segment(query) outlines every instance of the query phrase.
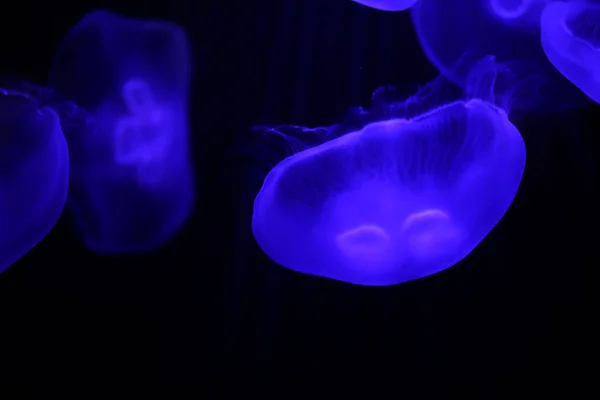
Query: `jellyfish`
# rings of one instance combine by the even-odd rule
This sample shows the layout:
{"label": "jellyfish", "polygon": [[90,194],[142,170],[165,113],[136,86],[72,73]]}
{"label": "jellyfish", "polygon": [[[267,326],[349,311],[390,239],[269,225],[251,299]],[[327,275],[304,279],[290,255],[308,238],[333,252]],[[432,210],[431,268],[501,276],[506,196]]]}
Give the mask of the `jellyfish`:
{"label": "jellyfish", "polygon": [[385,11],[402,11],[408,9],[414,5],[418,0],[351,0],[353,1],[371,8],[380,10]]}
{"label": "jellyfish", "polygon": [[87,14],[68,32],[58,47],[50,73],[49,84],[60,97],[74,102],[89,113],[94,123],[72,126],[65,135],[70,149],[71,162],[70,185],[67,207],[84,243],[93,251],[106,254],[140,253],[151,251],[161,246],[175,235],[189,215],[195,198],[194,180],[189,152],[187,112],[190,77],[190,57],[187,39],[183,30],[173,23],[131,19],[101,9]]}
{"label": "jellyfish", "polygon": [[584,93],[596,102],[600,103],[600,4],[595,4],[584,2],[573,2],[567,3],[559,1],[547,5],[542,14],[542,45],[550,62],[568,79]]}
{"label": "jellyfish", "polygon": [[52,229],[62,213],[67,198],[69,171],[69,161],[67,144],[64,137],[57,112],[43,101],[44,92],[27,83],[15,83],[0,88],[0,129],[2,138],[1,155],[2,160],[0,194],[0,215],[3,222],[0,232],[0,273],[7,269],[41,241]]}
{"label": "jellyfish", "polygon": [[510,121],[506,110],[497,106],[491,97],[496,72],[488,67],[497,65],[492,57],[486,57],[477,64],[469,80],[471,87],[469,96],[438,105],[422,113],[417,105],[421,100],[426,104],[437,98],[437,82],[404,101],[389,103],[389,90],[377,90],[372,101],[379,109],[372,112],[361,109],[353,114],[367,121],[365,126],[342,133],[315,146],[302,148],[279,163],[268,173],[254,203],[252,229],[256,242],[274,262],[295,271],[361,285],[380,286],[396,284],[428,276],[450,267],[465,258],[483,239],[501,219],[511,204],[519,187],[525,164],[525,144],[518,130]]}
{"label": "jellyfish", "polygon": [[519,93],[512,108],[528,112],[545,113],[578,107],[590,101],[555,69],[548,60],[540,43],[540,20],[543,9],[551,0],[423,0],[416,3],[411,9],[411,16],[420,43],[427,57],[443,75],[465,88],[466,80],[474,65],[484,56],[494,55],[499,63],[512,63],[512,68],[502,73],[510,73],[512,90],[518,90]]}

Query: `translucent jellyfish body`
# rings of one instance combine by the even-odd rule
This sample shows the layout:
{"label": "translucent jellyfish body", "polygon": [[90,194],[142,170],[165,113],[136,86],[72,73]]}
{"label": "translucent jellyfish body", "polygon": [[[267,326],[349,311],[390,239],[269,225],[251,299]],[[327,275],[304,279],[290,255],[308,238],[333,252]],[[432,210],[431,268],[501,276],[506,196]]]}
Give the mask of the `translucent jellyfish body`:
{"label": "translucent jellyfish body", "polygon": [[0,273],[9,267],[42,240],[54,226],[61,214],[67,198],[69,171],[69,160],[67,144],[61,129],[59,117],[53,109],[42,104],[35,94],[18,90],[0,89],[0,133],[1,137],[0,200],[0,217],[2,221],[0,232]]}
{"label": "translucent jellyfish body", "polygon": [[384,11],[402,11],[408,9],[414,5],[418,0],[351,0],[357,3],[364,5],[368,7]]}
{"label": "translucent jellyfish body", "polygon": [[428,58],[445,76],[464,87],[471,68],[483,57],[489,55],[495,56],[499,63],[510,63],[512,68],[503,72],[510,75],[510,81],[506,90],[518,90],[511,108],[539,112],[547,112],[575,107],[590,101],[573,87],[548,61],[540,44],[540,19],[544,6],[552,0],[420,0],[411,9],[411,15],[420,42]]}
{"label": "translucent jellyfish body", "polygon": [[584,93],[596,102],[600,103],[600,4],[587,3],[582,1],[567,3],[559,1],[547,5],[542,15],[542,45],[550,61],[558,70]]}
{"label": "translucent jellyfish body", "polygon": [[70,150],[72,166],[68,205],[75,218],[83,239],[90,249],[103,253],[133,253],[153,250],[173,236],[190,213],[194,197],[194,185],[188,146],[188,89],[190,78],[190,59],[187,39],[182,29],[170,23],[130,19],[105,11],[94,11],[85,16],[66,36],[59,46],[50,75],[50,84],[64,97],[72,100],[89,111],[94,121],[93,129],[73,129],[66,135]]}
{"label": "translucent jellyfish body", "polygon": [[490,103],[474,100],[453,102],[412,119],[393,119],[369,124],[362,129],[293,155],[275,166],[266,178],[254,204],[253,230],[256,241],[269,257],[279,264],[296,271],[363,285],[391,285],[423,277],[452,266],[470,253],[504,215],[515,196],[525,165],[525,145],[519,132],[509,121],[505,113]]}

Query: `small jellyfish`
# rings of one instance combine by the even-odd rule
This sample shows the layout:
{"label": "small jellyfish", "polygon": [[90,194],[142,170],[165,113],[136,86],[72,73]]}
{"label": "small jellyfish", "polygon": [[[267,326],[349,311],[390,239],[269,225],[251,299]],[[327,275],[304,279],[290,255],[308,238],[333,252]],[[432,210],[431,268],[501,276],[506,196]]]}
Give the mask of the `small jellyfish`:
{"label": "small jellyfish", "polygon": [[495,56],[499,63],[510,63],[514,66],[510,71],[513,89],[520,91],[513,108],[525,111],[545,113],[585,105],[589,100],[584,96],[549,63],[540,43],[540,20],[543,9],[550,0],[421,0],[411,8],[411,15],[418,38],[427,57],[442,74],[464,88],[471,69],[482,57],[490,55]]}
{"label": "small jellyfish", "polygon": [[414,5],[418,0],[351,0],[353,1],[371,8],[380,10],[385,11],[402,11],[408,9]]}
{"label": "small jellyfish", "polygon": [[[397,104],[386,103],[387,90],[377,90],[371,104],[379,104],[373,115],[389,114],[389,118],[371,122],[316,146],[303,149],[280,162],[269,172],[255,200],[252,227],[255,239],[264,252],[277,263],[292,270],[356,284],[377,286],[396,284],[428,276],[456,264],[470,253],[502,218],[516,195],[525,165],[525,144],[517,128],[509,121],[506,111],[484,98],[470,98],[448,102],[413,117],[409,111],[415,109],[415,96]],[[469,81],[484,86],[493,85],[495,72],[479,68],[494,65],[493,58],[487,58],[478,64]],[[416,95],[429,102],[436,91],[428,87]],[[471,89],[472,94],[492,93],[490,88]],[[372,112],[361,109],[356,115],[363,117]]]}
{"label": "small jellyfish", "polygon": [[28,84],[22,85],[16,84],[9,87],[0,88],[0,128],[2,140],[1,150],[0,187],[0,217],[3,223],[0,232],[0,272],[4,271],[23,256],[44,238],[54,226],[61,214],[67,198],[69,171],[69,160],[67,144],[61,129],[59,116],[51,106],[46,105],[40,95],[45,92]]}
{"label": "small jellyfish", "polygon": [[542,45],[550,62],[568,79],[584,93],[596,102],[600,103],[600,4],[596,4],[584,2],[573,2],[569,3],[558,1],[547,5],[542,14],[542,33],[541,37]]}
{"label": "small jellyfish", "polygon": [[187,112],[190,77],[190,57],[187,39],[183,30],[172,23],[131,19],[106,11],[92,11],[69,31],[58,47],[50,74],[50,84],[62,98],[71,100],[89,112],[94,124],[72,126],[66,135],[71,157],[71,170],[68,206],[85,244],[93,251],[110,254],[147,252],[161,246],[177,232],[189,215],[195,198],[194,182],[189,152]]}

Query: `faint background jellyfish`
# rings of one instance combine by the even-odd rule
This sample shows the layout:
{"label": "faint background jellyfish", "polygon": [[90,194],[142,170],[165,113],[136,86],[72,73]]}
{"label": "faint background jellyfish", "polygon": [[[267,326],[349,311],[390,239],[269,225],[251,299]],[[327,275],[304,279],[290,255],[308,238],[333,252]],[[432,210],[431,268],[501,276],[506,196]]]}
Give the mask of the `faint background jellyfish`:
{"label": "faint background jellyfish", "polygon": [[414,5],[418,0],[351,0],[360,4],[376,9],[384,11],[402,11],[408,9]]}
{"label": "faint background jellyfish", "polygon": [[541,21],[542,31],[542,45],[551,63],[567,78],[584,93],[596,102],[600,103],[600,5],[589,2],[578,1],[566,3],[567,2],[558,1],[547,5],[543,12]]}
{"label": "faint background jellyfish", "polygon": [[552,0],[420,0],[411,9],[411,15],[419,41],[426,55],[439,71],[453,81],[464,87],[472,67],[484,56],[494,55],[499,63],[512,63],[513,86],[518,87],[519,93],[512,107],[526,111],[545,113],[557,110],[572,108],[585,104],[590,101],[575,89],[548,61],[540,44],[540,20],[543,7]]}
{"label": "faint background jellyfish", "polygon": [[188,146],[188,89],[190,78],[190,57],[187,39],[183,30],[172,23],[132,19],[106,11],[92,11],[69,31],[58,47],[50,75],[50,84],[62,98],[70,100],[86,109],[93,118],[93,126],[84,126],[80,132],[74,126],[67,135],[72,165],[68,205],[72,211],[84,242],[92,250],[103,253],[131,253],[149,251],[163,244],[174,235],[189,215],[194,201],[194,182]]}
{"label": "faint background jellyfish", "polygon": [[69,161],[67,145],[61,129],[59,117],[53,108],[45,104],[46,90],[25,82],[12,82],[0,85],[0,138],[1,142],[0,193],[0,217],[2,221],[0,232],[0,272],[4,271],[41,241],[54,226],[61,214],[67,197],[69,170]]}
{"label": "faint background jellyfish", "polygon": [[[515,197],[525,166],[525,145],[517,128],[510,122],[506,111],[493,103],[493,95],[497,65],[493,57],[486,57],[476,64],[469,78],[470,96],[437,104],[422,112],[436,101],[441,101],[445,80],[440,78],[406,101],[389,103],[390,90],[380,89],[374,93],[372,110],[376,120],[344,133],[341,123],[325,131],[332,139],[316,146],[303,148],[294,142],[292,149],[300,151],[283,160],[271,170],[255,200],[252,227],[256,242],[273,261],[292,270],[362,285],[390,285],[424,277],[452,266],[468,255],[502,218]],[[356,120],[370,121],[370,110],[355,109]],[[302,130],[312,134],[321,132],[322,130]]]}

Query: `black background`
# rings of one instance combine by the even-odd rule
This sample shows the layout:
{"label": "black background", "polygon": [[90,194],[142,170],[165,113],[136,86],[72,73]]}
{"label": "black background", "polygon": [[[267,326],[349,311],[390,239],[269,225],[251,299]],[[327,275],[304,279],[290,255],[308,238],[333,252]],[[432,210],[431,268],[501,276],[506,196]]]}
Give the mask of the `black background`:
{"label": "black background", "polygon": [[123,380],[143,379],[144,384],[178,383],[180,388],[234,390],[239,397],[249,395],[249,384],[267,384],[282,397],[302,388],[332,384],[340,391],[366,385],[372,389],[390,388],[386,395],[408,398],[445,398],[458,391],[487,399],[506,393],[514,395],[553,393],[556,386],[581,389],[593,377],[592,330],[596,316],[592,303],[593,271],[598,265],[598,143],[600,106],[543,116],[530,116],[518,124],[528,147],[527,168],[517,197],[503,220],[465,260],[446,271],[424,279],[389,287],[362,287],[296,273],[275,265],[258,249],[250,230],[251,204],[278,149],[271,152],[249,144],[248,128],[259,123],[290,123],[309,126],[333,124],[351,105],[367,104],[373,90],[380,85],[426,83],[438,75],[419,47],[408,13],[379,13],[343,0],[229,1],[34,1],[3,3],[0,69],[43,85],[57,42],[87,12],[99,6],[131,16],[168,19],[185,27],[192,41],[194,60],[191,116],[193,149],[199,196],[193,215],[181,233],[168,245],[151,255],[135,257],[100,257],[82,247],[65,217],[37,247],[0,276],[0,399],[12,398],[16,391],[36,391],[45,398],[57,387],[68,389],[80,385],[93,393]]}

